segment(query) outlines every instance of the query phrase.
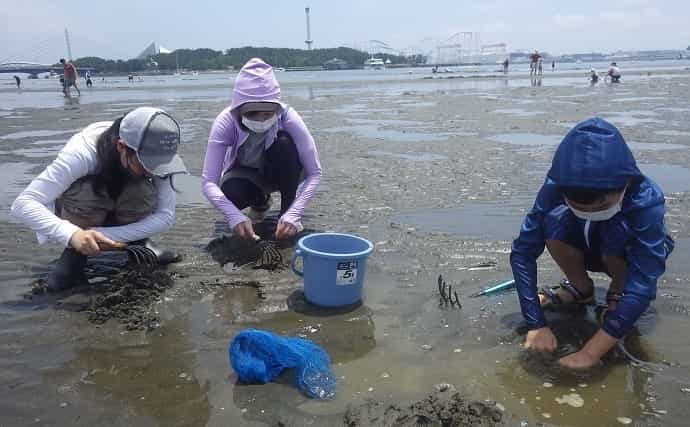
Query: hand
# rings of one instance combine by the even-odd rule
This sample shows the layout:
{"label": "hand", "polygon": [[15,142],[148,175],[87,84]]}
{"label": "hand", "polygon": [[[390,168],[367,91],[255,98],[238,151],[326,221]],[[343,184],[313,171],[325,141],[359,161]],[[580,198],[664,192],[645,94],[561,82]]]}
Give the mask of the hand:
{"label": "hand", "polygon": [[240,237],[247,240],[258,240],[259,236],[255,234],[251,220],[248,220],[241,223],[237,224],[233,230],[234,233]]}
{"label": "hand", "polygon": [[101,245],[107,245],[116,246],[120,244],[108,238],[100,232],[93,230],[77,230],[71,237],[69,242],[71,246],[83,255],[92,256],[98,255],[101,250]]}
{"label": "hand", "polygon": [[538,351],[542,351],[551,352],[555,350],[557,346],[557,340],[549,327],[544,327],[537,329],[528,331],[524,346],[527,349],[532,349]]}
{"label": "hand", "polygon": [[288,238],[294,236],[297,232],[297,228],[289,222],[285,221],[279,221],[277,227],[275,234],[276,239],[280,240],[281,239]]}
{"label": "hand", "polygon": [[99,242],[99,247],[101,251],[120,251],[124,250],[129,246],[125,243],[117,242],[113,242],[113,244],[105,242]]}
{"label": "hand", "polygon": [[559,360],[559,364],[562,366],[573,369],[585,369],[589,368],[593,366],[599,362],[599,358],[594,356],[583,350],[578,351],[578,352],[565,356]]}

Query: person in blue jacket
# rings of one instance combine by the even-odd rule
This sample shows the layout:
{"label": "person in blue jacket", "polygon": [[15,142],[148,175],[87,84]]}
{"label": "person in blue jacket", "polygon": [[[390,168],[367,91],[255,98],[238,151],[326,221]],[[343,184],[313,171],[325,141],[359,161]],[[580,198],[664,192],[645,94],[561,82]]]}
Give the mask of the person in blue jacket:
{"label": "person in blue jacket", "polygon": [[[522,312],[528,326],[525,347],[539,351],[554,351],[558,344],[544,317],[543,307],[593,302],[594,288],[587,271],[604,272],[610,276],[611,281],[607,295],[607,309],[601,329],[578,351],[558,360],[562,365],[572,368],[586,368],[592,366],[622,338],[627,334],[655,297],[657,279],[664,273],[666,260],[673,249],[674,242],[666,232],[664,223],[665,203],[663,192],[656,183],[641,173],[623,137],[616,127],[604,120],[594,117],[577,124],[565,137],[557,149],[545,181],[522,225],[519,236],[514,240],[510,259]],[[537,289],[537,260],[545,246],[566,277],[559,286]]]}

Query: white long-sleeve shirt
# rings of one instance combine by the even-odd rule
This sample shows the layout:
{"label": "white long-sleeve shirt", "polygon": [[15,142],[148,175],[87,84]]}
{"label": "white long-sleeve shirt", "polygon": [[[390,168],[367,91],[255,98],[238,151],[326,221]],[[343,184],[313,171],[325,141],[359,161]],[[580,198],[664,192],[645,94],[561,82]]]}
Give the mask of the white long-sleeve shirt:
{"label": "white long-sleeve shirt", "polygon": [[[97,155],[96,142],[99,136],[111,126],[112,122],[96,122],[73,136],[61,150],[55,160],[37,177],[29,185],[14,201],[11,208],[11,214],[35,231],[40,244],[52,241],[67,247],[73,234],[81,228],[68,221],[60,218],[54,213],[56,200],[78,179],[84,176],[94,174],[97,169]],[[108,227],[96,227],[92,229],[102,233],[107,237],[118,242],[129,242],[146,238],[169,229],[174,224],[176,195],[168,179],[153,178],[157,191],[157,202],[154,211],[148,216],[139,221],[127,225]]]}

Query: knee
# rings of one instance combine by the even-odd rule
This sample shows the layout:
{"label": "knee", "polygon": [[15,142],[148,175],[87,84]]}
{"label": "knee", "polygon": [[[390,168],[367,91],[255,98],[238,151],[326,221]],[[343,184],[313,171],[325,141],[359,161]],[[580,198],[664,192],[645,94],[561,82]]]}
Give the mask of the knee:
{"label": "knee", "polygon": [[248,187],[237,178],[231,178],[223,182],[220,188],[223,193],[227,199],[236,204],[242,199],[243,199],[245,194]]}
{"label": "knee", "polygon": [[296,146],[290,134],[284,131],[279,131],[274,142],[271,147],[271,151],[279,152],[281,156],[288,155],[292,155],[296,156],[298,155]]}
{"label": "knee", "polygon": [[571,257],[584,257],[584,252],[578,248],[564,241],[553,239],[548,239],[545,241],[547,249],[552,256]]}

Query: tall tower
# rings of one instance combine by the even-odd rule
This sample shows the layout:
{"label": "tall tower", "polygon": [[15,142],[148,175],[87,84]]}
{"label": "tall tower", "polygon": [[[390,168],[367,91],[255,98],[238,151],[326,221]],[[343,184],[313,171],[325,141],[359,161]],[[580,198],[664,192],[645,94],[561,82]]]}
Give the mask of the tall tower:
{"label": "tall tower", "polygon": [[313,42],[311,38],[310,27],[310,9],[309,7],[305,7],[306,21],[306,29],[307,33],[305,42],[308,50],[311,50],[311,46]]}
{"label": "tall tower", "polygon": [[71,46],[68,29],[66,27],[64,32],[65,34],[65,38],[68,56],[68,60],[71,61],[72,61],[72,53]]}

